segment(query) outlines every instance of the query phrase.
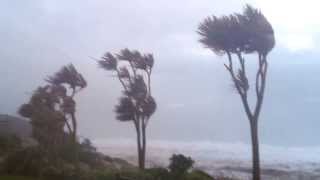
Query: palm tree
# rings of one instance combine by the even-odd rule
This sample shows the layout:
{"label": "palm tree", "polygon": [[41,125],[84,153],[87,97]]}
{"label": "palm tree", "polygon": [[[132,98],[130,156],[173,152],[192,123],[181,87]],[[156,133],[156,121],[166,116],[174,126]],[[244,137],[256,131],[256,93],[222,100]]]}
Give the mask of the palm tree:
{"label": "palm tree", "polygon": [[[87,86],[87,83],[83,77],[76,69],[73,65],[74,64],[70,64],[66,66],[64,66],[56,73],[52,76],[50,76],[45,80],[49,83],[55,87],[64,87],[63,102],[62,108],[66,117],[66,124],[69,131],[72,135],[73,140],[76,144],[77,138],[77,122],[75,114],[76,112],[76,103],[74,99],[74,96],[81,90]],[[68,120],[69,119],[68,117],[72,118],[71,119],[71,125]],[[71,92],[70,92],[68,96],[68,92],[67,88],[69,88]],[[67,87],[64,86],[66,85]]]}
{"label": "palm tree", "polygon": [[123,88],[123,94],[115,108],[116,116],[117,119],[124,122],[131,121],[133,122],[136,130],[137,138],[138,160],[139,168],[144,170],[145,166],[146,142],[146,129],[150,118],[156,110],[156,103],[154,99],[151,94],[151,75],[153,67],[154,61],[152,54],[142,54],[137,51],[132,51],[128,49],[124,49],[120,51],[120,53],[115,55],[110,53],[106,53],[98,62],[99,66],[106,70],[115,72],[117,77],[121,84]]}
{"label": "palm tree", "polygon": [[[198,31],[199,35],[201,36],[200,41],[205,47],[210,49],[215,53],[219,55],[227,54],[228,59],[228,63],[225,64],[225,67],[229,73],[236,89],[239,94],[250,124],[251,139],[252,143],[253,169],[253,180],[260,180],[259,140],[258,137],[258,121],[263,101],[266,83],[267,69],[268,65],[267,58],[268,53],[272,50],[275,44],[274,32],[272,26],[260,11],[248,5],[244,9],[243,15],[238,13],[227,16],[219,17],[214,16],[206,18],[199,26]],[[250,54],[256,52],[258,61],[258,69],[255,78],[254,90],[256,95],[256,103],[251,107],[248,100],[249,82],[247,76],[244,54]],[[235,67],[234,56],[239,60],[239,67]]]}
{"label": "palm tree", "polygon": [[[75,116],[76,108],[74,97],[77,92],[86,87],[87,84],[82,75],[78,73],[74,66],[71,64],[60,68],[62,69],[52,76],[49,76],[46,80],[49,84],[38,88],[32,95],[28,103],[22,105],[19,110],[19,114],[30,119],[33,127],[33,135],[38,141],[41,147],[54,159],[58,151],[59,145],[65,142],[65,137],[72,137],[72,141],[74,145],[75,160],[78,160],[76,147],[77,143],[77,121]],[[69,132],[67,134],[64,130],[66,125]]]}

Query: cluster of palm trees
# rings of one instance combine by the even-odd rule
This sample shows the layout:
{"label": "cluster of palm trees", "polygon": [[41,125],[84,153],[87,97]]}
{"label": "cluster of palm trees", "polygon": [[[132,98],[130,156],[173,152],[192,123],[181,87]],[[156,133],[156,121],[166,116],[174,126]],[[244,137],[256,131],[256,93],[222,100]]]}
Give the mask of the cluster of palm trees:
{"label": "cluster of palm trees", "polygon": [[[203,20],[200,24],[198,30],[200,37],[200,43],[211,50],[218,55],[222,55],[226,54],[228,58],[225,68],[229,73],[236,90],[239,95],[250,125],[252,145],[253,175],[253,180],[260,180],[259,144],[258,135],[258,121],[262,106],[266,84],[267,71],[268,67],[267,57],[269,53],[273,48],[275,44],[274,32],[272,26],[260,11],[248,5],[247,5],[242,13],[237,13],[221,17],[211,16]],[[115,54],[107,52],[97,62],[100,67],[115,74],[123,89],[119,102],[115,107],[116,117],[118,120],[126,122],[129,121],[133,122],[136,131],[137,137],[138,160],[139,168],[145,169],[145,157],[147,144],[146,139],[146,129],[150,119],[156,110],[157,105],[155,99],[151,93],[151,76],[154,63],[154,59],[152,54],[144,54],[135,50],[123,49],[119,53]],[[20,110],[20,114],[31,119],[32,124],[36,127],[33,131],[40,142],[44,139],[49,148],[52,144],[57,143],[57,139],[43,135],[45,131],[51,131],[58,136],[66,128],[75,143],[77,140],[77,122],[75,114],[76,110],[76,105],[74,97],[81,89],[85,88],[87,84],[81,74],[77,72],[73,65],[69,65],[64,67],[53,76],[47,78],[48,85],[41,87],[36,90],[28,103],[21,106]],[[256,54],[257,58],[257,69],[254,83],[250,84],[246,68],[246,61],[245,56],[248,54]],[[248,100],[250,87],[253,87],[256,99],[252,105]]]}

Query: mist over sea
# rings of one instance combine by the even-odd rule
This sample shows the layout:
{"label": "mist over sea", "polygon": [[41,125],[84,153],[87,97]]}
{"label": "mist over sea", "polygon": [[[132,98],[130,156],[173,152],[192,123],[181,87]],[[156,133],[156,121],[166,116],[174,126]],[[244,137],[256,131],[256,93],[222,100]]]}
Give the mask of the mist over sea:
{"label": "mist over sea", "polygon": [[[247,179],[250,177],[251,157],[251,147],[249,144],[241,143],[233,143],[202,141],[191,141],[187,142],[155,140],[150,140],[148,143],[147,156],[147,163],[149,167],[165,167],[168,165],[170,156],[175,153],[180,153],[192,157],[195,161],[195,167],[204,170],[210,174],[219,175],[223,174],[236,177],[242,179]],[[262,172],[264,179],[286,179],[290,180],[299,179],[299,180],[310,179],[315,180],[320,179],[320,147],[284,147],[267,145],[261,144],[261,154]],[[122,158],[134,164],[136,163],[136,144],[134,139],[97,139],[92,142],[97,146],[99,151],[111,156]]]}

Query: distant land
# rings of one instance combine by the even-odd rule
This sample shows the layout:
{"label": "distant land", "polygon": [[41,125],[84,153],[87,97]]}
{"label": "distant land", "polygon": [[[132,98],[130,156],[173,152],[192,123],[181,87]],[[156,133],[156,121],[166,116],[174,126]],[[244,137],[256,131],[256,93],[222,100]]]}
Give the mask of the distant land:
{"label": "distant land", "polygon": [[32,126],[31,125],[27,120],[23,119],[22,118],[4,114],[0,114],[0,135],[15,135],[22,138],[29,137],[31,137],[32,130]]}

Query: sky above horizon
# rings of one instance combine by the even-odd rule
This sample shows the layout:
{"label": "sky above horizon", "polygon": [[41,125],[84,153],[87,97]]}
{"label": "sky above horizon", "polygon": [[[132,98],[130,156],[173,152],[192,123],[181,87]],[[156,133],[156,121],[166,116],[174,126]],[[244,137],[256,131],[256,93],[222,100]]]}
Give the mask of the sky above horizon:
{"label": "sky above horizon", "polygon": [[[0,114],[16,114],[17,107],[28,100],[34,88],[44,84],[44,78],[57,71],[60,67],[72,62],[88,81],[88,87],[79,94],[77,98],[79,125],[81,136],[92,138],[136,138],[132,123],[121,123],[115,120],[114,107],[120,96],[120,83],[112,78],[111,74],[100,69],[90,57],[100,58],[106,51],[116,52],[123,48],[137,49],[143,52],[153,53],[155,58],[155,67],[152,82],[154,96],[159,107],[149,123],[148,132],[150,139],[185,141],[193,141],[202,140],[236,142],[249,142],[248,122],[243,111],[239,97],[233,88],[229,76],[222,65],[226,57],[218,57],[198,43],[197,26],[206,17],[213,14],[218,16],[235,12],[241,12],[245,4],[249,3],[261,10],[274,27],[277,44],[269,57],[269,74],[265,101],[260,120],[260,137],[263,144],[286,146],[320,146],[319,136],[320,122],[318,114],[320,105],[320,79],[317,75],[320,69],[319,50],[320,15],[317,9],[319,2],[312,0],[299,1],[253,0],[244,1],[240,0],[175,0],[150,1],[144,0],[119,0],[115,1],[103,0],[73,0],[65,1],[33,0],[28,1],[6,0],[0,2],[0,41],[1,39],[0,56],[2,63],[0,70],[1,83],[0,90]],[[250,72],[254,72],[254,63],[248,62]]]}

